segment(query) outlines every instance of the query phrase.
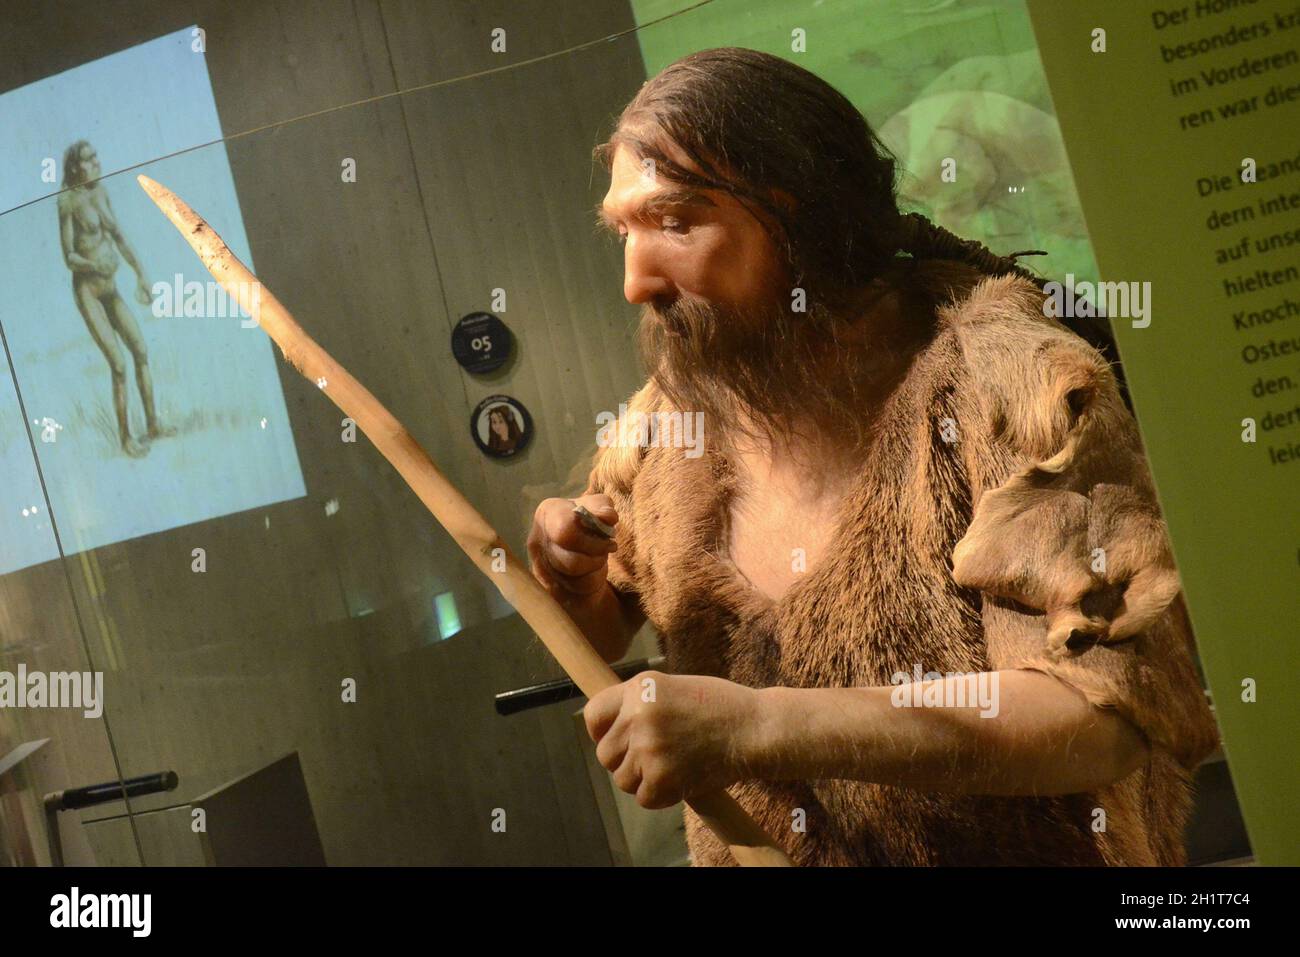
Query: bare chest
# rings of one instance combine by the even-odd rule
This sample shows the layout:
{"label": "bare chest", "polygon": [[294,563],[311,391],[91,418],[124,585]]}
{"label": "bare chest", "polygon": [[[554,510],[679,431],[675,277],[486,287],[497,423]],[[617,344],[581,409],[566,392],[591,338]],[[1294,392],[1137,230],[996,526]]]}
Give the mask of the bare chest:
{"label": "bare chest", "polygon": [[733,501],[729,514],[728,553],[732,564],[750,585],[774,603],[780,601],[787,591],[817,568],[827,550],[836,531],[842,495],[832,493],[812,494],[773,483],[755,483]]}

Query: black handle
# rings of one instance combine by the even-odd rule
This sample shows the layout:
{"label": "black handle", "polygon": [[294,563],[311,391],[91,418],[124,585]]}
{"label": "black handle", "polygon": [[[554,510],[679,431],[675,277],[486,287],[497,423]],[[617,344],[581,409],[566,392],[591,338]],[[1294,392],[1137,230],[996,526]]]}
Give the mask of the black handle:
{"label": "black handle", "polygon": [[[497,694],[494,699],[497,714],[507,715],[538,707],[581,697],[582,691],[569,679],[560,679]],[[626,680],[643,671],[659,669],[665,661],[663,657],[640,659],[613,666],[613,670],[621,680]]]}
{"label": "black handle", "polygon": [[45,797],[46,806],[58,810],[68,810],[88,807],[123,799],[125,793],[125,797],[137,797],[176,789],[179,782],[178,775],[172,770],[121,781],[115,781],[56,792]]}

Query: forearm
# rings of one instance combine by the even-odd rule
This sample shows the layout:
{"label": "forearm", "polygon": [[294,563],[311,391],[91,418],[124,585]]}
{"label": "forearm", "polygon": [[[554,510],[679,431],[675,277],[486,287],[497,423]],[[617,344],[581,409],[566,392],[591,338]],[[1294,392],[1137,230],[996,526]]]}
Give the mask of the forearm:
{"label": "forearm", "polygon": [[86,257],[74,252],[68,252],[65,257],[66,264],[74,272],[82,272],[93,271],[97,268],[95,263]]}
{"label": "forearm", "polygon": [[[1130,773],[1145,760],[1146,742],[1142,735],[1118,714],[1093,707],[1080,692],[1048,675],[1026,670],[988,672],[981,680],[993,693],[996,710],[976,702],[971,676],[895,686],[837,689],[768,688],[760,691],[762,720],[746,750],[752,777],[769,780],[836,778],[870,781],[935,791],[1011,795],[1054,795],[1096,790]],[[968,707],[895,707],[894,699],[910,692],[915,703],[925,701],[924,690],[947,692],[953,702],[958,682],[965,681]]]}
{"label": "forearm", "polygon": [[607,581],[595,596],[561,598],[560,603],[604,660],[615,663],[623,657],[645,618],[632,598],[622,598]]}
{"label": "forearm", "polygon": [[123,235],[119,233],[116,237],[116,244],[124,259],[132,270],[136,273],[139,278],[143,281],[145,277],[141,265],[132,248]]}

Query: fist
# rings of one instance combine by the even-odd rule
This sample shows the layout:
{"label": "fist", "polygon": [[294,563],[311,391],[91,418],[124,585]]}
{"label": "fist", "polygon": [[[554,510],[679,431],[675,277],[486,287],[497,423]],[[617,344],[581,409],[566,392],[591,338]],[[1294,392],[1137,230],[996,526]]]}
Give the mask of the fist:
{"label": "fist", "polygon": [[573,509],[575,503],[582,505],[607,524],[616,526],[618,517],[610,497],[601,494],[584,496],[575,500],[553,498],[543,501],[536,510],[527,543],[533,575],[559,601],[566,602],[594,597],[600,593],[606,581],[608,556],[616,550],[615,543],[588,529]]}
{"label": "fist", "polygon": [[635,797],[639,806],[659,810],[696,795],[724,788],[748,775],[751,758],[759,752],[764,721],[758,691],[720,678],[647,671],[595,695],[583,710],[588,733],[597,744],[596,755],[602,766],[611,772],[616,786]]}

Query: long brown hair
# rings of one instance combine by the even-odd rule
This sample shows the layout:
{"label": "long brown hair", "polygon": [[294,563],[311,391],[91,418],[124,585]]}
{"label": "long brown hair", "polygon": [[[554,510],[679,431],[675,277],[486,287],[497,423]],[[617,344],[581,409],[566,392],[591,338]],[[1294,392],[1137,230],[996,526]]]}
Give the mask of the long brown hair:
{"label": "long brown hair", "polygon": [[63,159],[63,187],[68,188],[82,185],[86,180],[86,175],[81,163],[80,153],[82,149],[91,145],[86,139],[80,139],[66,148]]}
{"label": "long brown hair", "polygon": [[[488,445],[493,451],[504,452],[513,452],[518,446],[522,433],[510,407],[504,404],[497,404],[487,409],[488,423]],[[507,431],[507,437],[502,439],[492,426],[492,420],[494,416],[500,417],[506,425]]]}
{"label": "long brown hair", "polygon": [[[652,159],[657,173],[683,185],[728,192],[743,205],[763,211],[760,222],[777,224],[769,233],[784,257],[796,285],[832,309],[841,309],[862,286],[888,269],[900,252],[916,258],[943,258],[965,262],[990,275],[1016,274],[1041,286],[1047,281],[1016,261],[1021,256],[1046,253],[1030,250],[999,256],[977,241],[962,239],[918,213],[902,214],[897,203],[897,160],[850,101],[820,77],[780,57],[744,48],[728,47],[702,50],[677,60],[645,83],[620,115],[613,135],[593,152],[608,171],[618,145],[626,146],[639,160]],[[1115,364],[1119,358],[1105,319],[1062,320]],[[697,173],[674,162],[665,151],[665,139],[675,143],[703,172]],[[1115,368],[1123,390],[1122,371]]]}

